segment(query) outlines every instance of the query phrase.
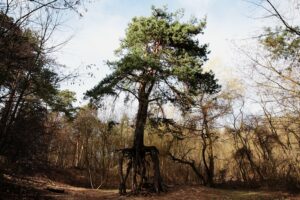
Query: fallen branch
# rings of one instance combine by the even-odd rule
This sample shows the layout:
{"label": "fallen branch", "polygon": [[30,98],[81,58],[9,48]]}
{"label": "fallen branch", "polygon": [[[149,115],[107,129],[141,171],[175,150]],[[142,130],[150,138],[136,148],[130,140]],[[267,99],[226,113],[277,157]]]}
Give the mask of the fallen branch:
{"label": "fallen branch", "polygon": [[66,191],[64,189],[60,188],[51,187],[47,187],[46,190],[57,193],[63,193]]}

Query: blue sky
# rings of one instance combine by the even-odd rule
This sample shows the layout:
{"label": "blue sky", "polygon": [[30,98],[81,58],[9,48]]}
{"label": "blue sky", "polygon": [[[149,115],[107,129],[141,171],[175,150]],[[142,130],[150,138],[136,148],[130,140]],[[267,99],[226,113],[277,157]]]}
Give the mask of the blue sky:
{"label": "blue sky", "polygon": [[[264,24],[260,20],[252,18],[258,16],[257,8],[248,2],[243,0],[150,0],[97,0],[86,5],[87,11],[81,19],[77,15],[67,20],[65,29],[57,34],[57,40],[73,35],[72,40],[57,53],[56,56],[59,62],[67,66],[66,71],[72,71],[77,70],[81,75],[75,83],[67,82],[62,85],[62,89],[69,89],[77,93],[78,103],[82,102],[83,93],[98,83],[109,71],[108,67],[104,64],[104,61],[114,59],[114,50],[118,47],[120,39],[124,37],[126,27],[130,21],[135,16],[148,16],[151,12],[151,5],[160,7],[166,4],[171,12],[181,8],[185,10],[185,17],[195,16],[199,18],[207,17],[207,27],[203,36],[199,36],[199,40],[204,43],[208,43],[211,51],[209,56],[210,60],[206,65],[215,72],[221,83],[232,77],[239,66],[235,61],[238,57],[237,52],[232,43],[237,42],[258,34]],[[88,64],[94,64],[97,66],[90,69],[85,69]],[[93,78],[88,75],[89,72],[93,74]]]}

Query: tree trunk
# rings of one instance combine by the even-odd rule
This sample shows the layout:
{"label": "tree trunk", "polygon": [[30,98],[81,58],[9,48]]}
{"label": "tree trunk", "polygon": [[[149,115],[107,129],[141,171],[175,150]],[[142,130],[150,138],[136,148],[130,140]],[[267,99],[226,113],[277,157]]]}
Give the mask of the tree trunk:
{"label": "tree trunk", "polygon": [[144,145],[144,130],[147,118],[148,104],[149,104],[147,95],[146,94],[146,84],[142,84],[140,88],[139,93],[139,105],[137,114],[136,118],[136,122],[134,136],[133,146],[134,152],[134,156],[132,164],[132,192],[134,193],[138,193],[137,173],[141,173],[140,170],[142,168],[145,156],[143,151]]}
{"label": "tree trunk", "polygon": [[[121,150],[122,154],[119,160],[119,166],[120,186],[119,190],[121,195],[122,194],[126,193],[126,182],[128,175],[131,169],[131,183],[132,181],[131,189],[133,194],[137,194],[143,189],[145,188],[152,191],[159,192],[164,191],[162,179],[160,172],[159,162],[158,151],[156,147],[144,147],[144,131],[146,123],[147,118],[149,101],[148,99],[155,82],[149,82],[147,83],[142,83],[139,89],[138,98],[139,103],[137,112],[135,128],[133,146],[132,148],[126,148]],[[150,155],[153,166],[152,170],[154,171],[153,183],[149,184],[146,176],[147,170],[151,170],[146,168],[146,155]],[[128,163],[125,178],[123,172],[123,163],[124,157],[128,157],[130,165]]]}
{"label": "tree trunk", "polygon": [[[204,105],[202,108],[203,115],[203,119],[204,133],[202,133],[203,146],[202,149],[202,157],[206,172],[207,179],[206,181],[208,186],[213,186],[214,184],[214,164],[213,145],[212,136],[210,131],[209,124],[207,109]],[[206,154],[207,152],[208,162],[207,164],[206,158]],[[208,149],[208,153],[207,151]]]}
{"label": "tree trunk", "polygon": [[141,149],[144,145],[144,130],[147,118],[148,105],[148,101],[143,99],[142,99],[140,100],[139,101],[139,106],[136,118],[135,130],[134,135],[134,141],[133,145],[137,151],[138,150]]}

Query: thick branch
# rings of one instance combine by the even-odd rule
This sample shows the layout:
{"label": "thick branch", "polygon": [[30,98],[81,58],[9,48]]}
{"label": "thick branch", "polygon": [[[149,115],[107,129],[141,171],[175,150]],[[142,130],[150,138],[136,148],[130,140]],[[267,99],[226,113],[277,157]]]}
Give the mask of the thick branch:
{"label": "thick branch", "polygon": [[190,161],[189,161],[182,159],[176,157],[169,152],[168,153],[169,157],[175,162],[177,162],[181,164],[189,165],[192,169],[198,178],[205,184],[205,180],[204,178],[196,167],[195,165],[195,161],[194,160]]}

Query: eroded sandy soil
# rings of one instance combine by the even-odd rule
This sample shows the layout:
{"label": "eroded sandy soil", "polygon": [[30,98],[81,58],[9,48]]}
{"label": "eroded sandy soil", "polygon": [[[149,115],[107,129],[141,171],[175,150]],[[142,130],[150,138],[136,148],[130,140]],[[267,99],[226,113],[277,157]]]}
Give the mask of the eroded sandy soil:
{"label": "eroded sandy soil", "polygon": [[[5,175],[0,184],[0,200],[23,199],[46,200],[125,200],[146,200],[150,199],[165,200],[182,200],[180,199],[189,200],[216,200],[220,199],[229,200],[239,200],[237,199],[246,200],[276,200],[274,199],[280,200],[287,199],[293,200],[300,199],[300,195],[291,194],[286,192],[255,191],[237,190],[231,190],[217,189],[199,186],[178,186],[170,188],[169,192],[156,195],[144,195],[134,196],[130,195],[126,196],[119,196],[118,191],[117,190],[89,189],[77,187],[72,187],[72,186],[52,181],[44,177],[13,177]],[[59,192],[49,191],[49,189],[57,189]],[[61,194],[60,191],[64,191]]]}

